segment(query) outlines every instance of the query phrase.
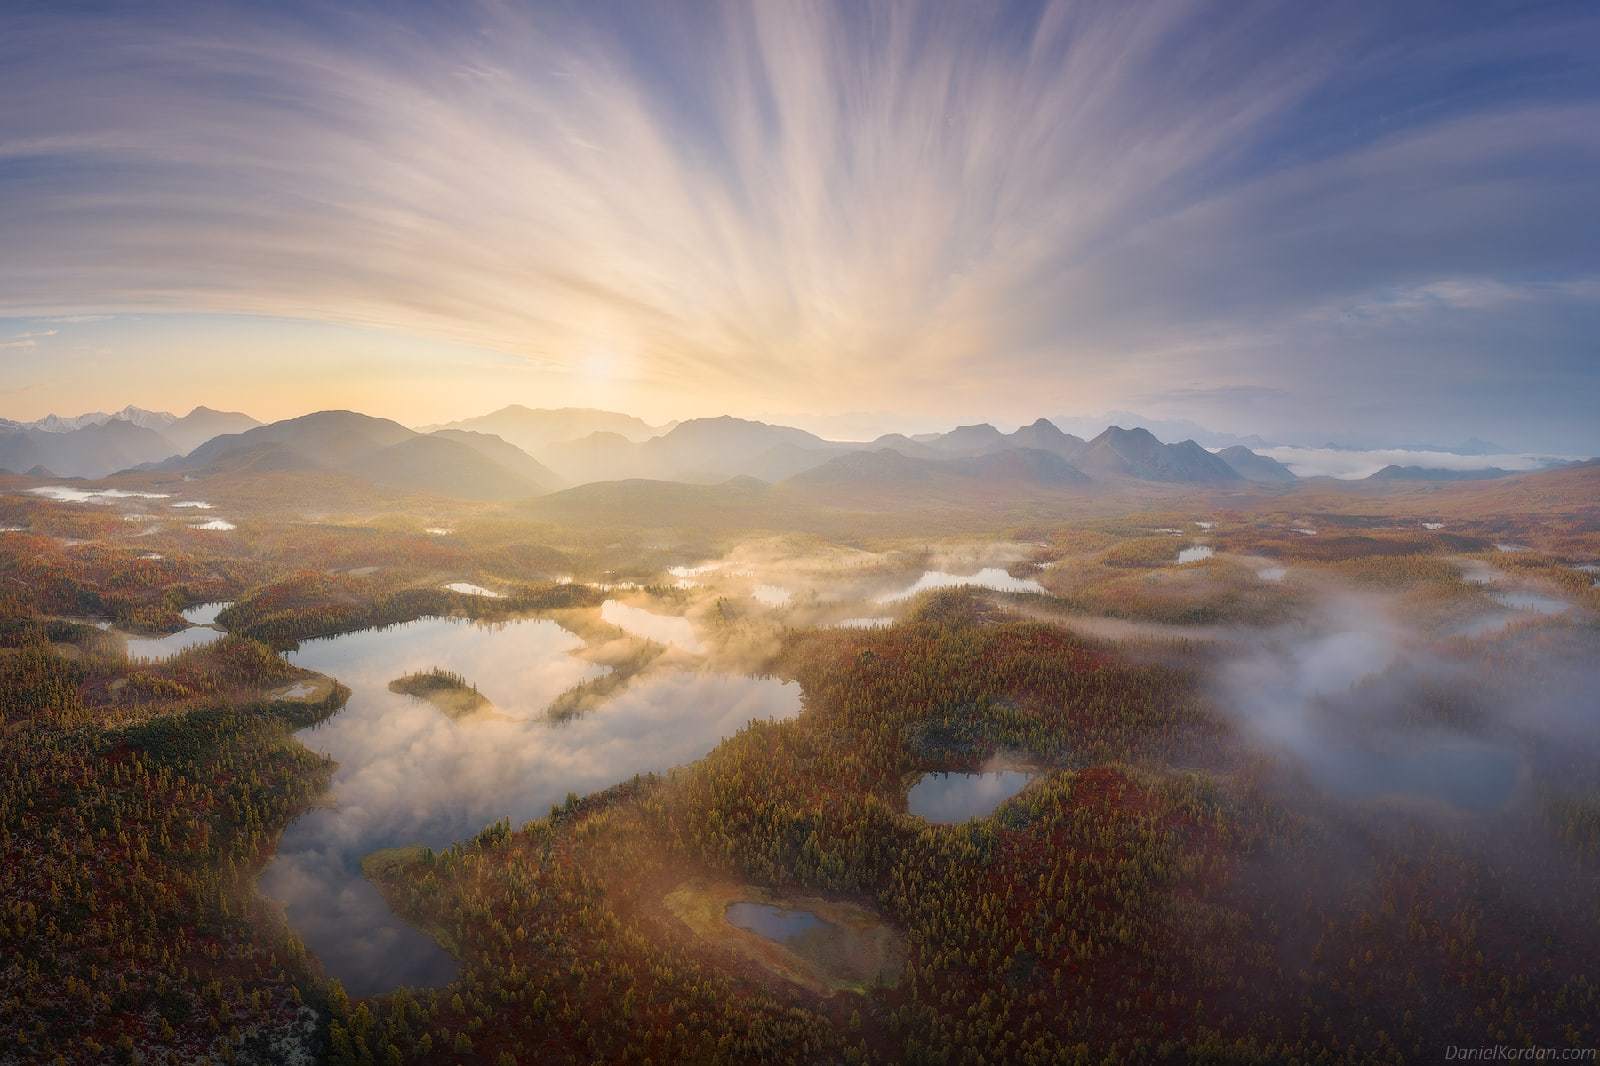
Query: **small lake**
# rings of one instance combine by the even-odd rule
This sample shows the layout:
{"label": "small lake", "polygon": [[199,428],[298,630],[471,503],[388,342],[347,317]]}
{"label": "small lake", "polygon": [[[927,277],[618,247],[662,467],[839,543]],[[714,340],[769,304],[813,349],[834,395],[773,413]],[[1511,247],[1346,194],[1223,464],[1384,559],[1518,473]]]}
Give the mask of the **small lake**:
{"label": "small lake", "polygon": [[[336,678],[352,690],[345,708],[323,723],[295,734],[306,746],[337,759],[329,806],[312,809],[290,824],[258,884],[263,894],[283,904],[292,929],[354,996],[378,994],[403,985],[436,986],[455,978],[458,964],[436,942],[397,918],[360,870],[360,858],[378,849],[415,844],[441,849],[506,816],[514,826],[546,814],[570,792],[586,794],[642,774],[692,762],[751,720],[794,717],[801,707],[796,683],[674,670],[643,677],[587,715],[554,725],[543,714],[559,693],[606,670],[573,655],[582,641],[551,621],[533,618],[482,626],[463,619],[436,618],[303,643],[290,661]],[[427,702],[388,690],[390,680],[435,667],[461,674],[493,704],[496,714],[453,720]]]}
{"label": "small lake", "polygon": [[208,625],[196,625],[175,633],[151,637],[126,635],[127,653],[129,659],[146,659],[157,660],[169,658],[189,648],[210,643],[220,638],[222,634]]}
{"label": "small lake", "polygon": [[810,911],[761,903],[741,901],[728,904],[724,918],[732,925],[781,943],[791,942],[812,931],[826,929],[831,925]]}
{"label": "small lake", "polygon": [[499,599],[503,597],[501,593],[473,583],[457,581],[444,584],[441,588],[461,594]]}
{"label": "small lake", "polygon": [[879,597],[877,603],[888,603],[901,601],[931,590],[968,586],[985,588],[1008,593],[1031,593],[1042,594],[1047,591],[1038,581],[1031,578],[1016,578],[1000,567],[986,567],[968,576],[933,570],[926,571],[910,586],[898,592]]}
{"label": "small lake", "polygon": [[1320,767],[1337,793],[1364,799],[1408,799],[1438,802],[1465,811],[1484,814],[1507,806],[1516,785],[1519,767],[1513,754],[1499,746],[1466,738],[1445,738],[1431,741],[1418,739],[1408,750],[1385,752],[1335,750],[1324,753]]}
{"label": "small lake", "polygon": [[193,626],[208,626],[214,624],[221,612],[232,605],[232,601],[216,601],[197,605],[181,612],[183,618]]}
{"label": "small lake", "polygon": [[1176,560],[1179,565],[1199,562],[1212,557],[1215,553],[1212,547],[1204,545],[1197,545],[1180,550]]}
{"label": "small lake", "polygon": [[1513,610],[1546,615],[1562,614],[1571,609],[1571,605],[1565,601],[1555,597],[1541,593],[1523,590],[1497,591],[1490,593],[1491,597],[1504,606]]}
{"label": "small lake", "polygon": [[1011,770],[981,772],[927,773],[908,791],[907,808],[910,813],[935,824],[954,824],[986,816],[1022,790],[1034,776],[1029,773]]}
{"label": "small lake", "polygon": [[704,647],[695,632],[693,623],[685,617],[659,614],[614,600],[605,600],[601,608],[601,619],[623,630],[629,634],[698,654],[704,652]]}

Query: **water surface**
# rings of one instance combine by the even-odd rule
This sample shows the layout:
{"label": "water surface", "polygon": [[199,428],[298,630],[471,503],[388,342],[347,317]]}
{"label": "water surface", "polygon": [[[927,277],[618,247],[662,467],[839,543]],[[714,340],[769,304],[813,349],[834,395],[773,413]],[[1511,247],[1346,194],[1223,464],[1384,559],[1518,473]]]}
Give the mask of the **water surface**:
{"label": "water surface", "polygon": [[698,654],[704,652],[704,647],[695,632],[693,623],[685,617],[659,614],[614,600],[607,600],[602,604],[601,615],[603,620],[633,635]]}
{"label": "water surface", "polygon": [[443,584],[444,589],[462,594],[478,596],[489,598],[503,598],[502,594],[477,584],[458,581]]}
{"label": "water surface", "polygon": [[[770,680],[673,671],[643,678],[586,716],[556,726],[543,713],[558,693],[605,670],[570,654],[582,645],[578,638],[547,620],[526,619],[486,626],[461,619],[425,619],[404,625],[305,642],[289,657],[295,664],[332,675],[352,690],[346,707],[321,725],[296,734],[304,744],[337,760],[329,806],[311,810],[289,826],[260,883],[263,894],[282,902],[294,931],[353,995],[376,994],[403,985],[438,985],[454,978],[457,963],[432,940],[399,920],[360,871],[361,857],[381,848],[420,844],[439,849],[469,837],[498,818],[509,817],[514,826],[546,814],[570,792],[591,793],[634,776],[691,762],[753,718],[791,718],[800,708],[798,685]],[[386,686],[397,677],[437,667],[460,674],[492,703],[496,713],[452,721],[426,701],[392,692]]]}
{"label": "water surface", "polygon": [[1008,593],[1046,593],[1045,588],[1036,580],[1029,578],[1016,578],[1000,567],[985,567],[972,574],[964,575],[934,570],[925,571],[912,585],[898,592],[879,597],[878,603],[888,603],[904,600],[930,590],[967,586],[980,587]]}
{"label": "water surface", "polygon": [[744,901],[728,904],[724,916],[730,924],[781,943],[791,942],[814,930],[826,928],[829,924],[812,912],[801,909]]}
{"label": "water surface", "polygon": [[232,601],[215,601],[196,605],[181,612],[183,618],[192,625],[199,626],[208,626],[214,624],[219,614],[224,610],[232,605]]}
{"label": "water surface", "polygon": [[206,625],[196,625],[175,633],[150,637],[125,634],[128,659],[146,659],[157,660],[169,658],[189,648],[210,643],[220,638],[221,632]]}
{"label": "water surface", "polygon": [[1034,775],[1025,772],[1010,770],[980,772],[926,773],[910,790],[907,797],[907,806],[910,813],[937,824],[952,824],[986,816],[1025,787]]}

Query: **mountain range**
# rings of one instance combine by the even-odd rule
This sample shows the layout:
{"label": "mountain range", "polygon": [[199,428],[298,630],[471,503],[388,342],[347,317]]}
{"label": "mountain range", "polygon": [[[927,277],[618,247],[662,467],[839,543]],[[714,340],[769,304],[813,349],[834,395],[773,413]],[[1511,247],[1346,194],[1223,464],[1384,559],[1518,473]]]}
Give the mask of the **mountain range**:
{"label": "mountain range", "polygon": [[101,477],[116,471],[185,453],[217,435],[248,429],[261,424],[247,415],[197,407],[182,417],[166,412],[155,412],[129,406],[113,414],[98,412],[67,418],[54,415],[29,423],[0,420],[0,468],[19,472],[37,470],[64,477]]}
{"label": "mountain range", "polygon": [[643,479],[712,484],[743,477],[773,483],[792,481],[802,489],[921,484],[930,491],[975,491],[981,484],[1063,488],[1124,480],[1223,485],[1242,482],[1291,483],[1295,477],[1285,467],[1238,444],[1214,455],[1191,439],[1167,444],[1146,429],[1110,426],[1090,440],[1064,432],[1045,418],[1006,434],[986,422],[913,437],[890,433],[867,443],[829,441],[802,429],[727,416],[698,418],[658,428],[627,414],[580,408],[541,410],[513,404],[484,416],[416,430],[386,419],[335,410],[262,425],[245,415],[198,408],[183,417],[137,408],[0,426],[0,468],[59,476],[98,477],[123,469],[170,471],[233,471],[334,470],[390,487],[480,499],[505,499],[551,491],[563,485]]}

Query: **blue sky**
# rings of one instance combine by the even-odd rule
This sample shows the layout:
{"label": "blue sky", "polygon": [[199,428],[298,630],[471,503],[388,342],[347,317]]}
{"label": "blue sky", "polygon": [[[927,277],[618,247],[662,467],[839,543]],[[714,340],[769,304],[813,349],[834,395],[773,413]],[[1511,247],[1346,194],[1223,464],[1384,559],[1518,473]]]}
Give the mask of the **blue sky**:
{"label": "blue sky", "polygon": [[1600,5],[1588,4],[529,4],[475,5],[6,5],[0,26],[0,415],[207,402],[269,417],[340,404],[423,423],[512,403],[608,405],[658,419],[727,412],[893,426],[1127,409],[1301,443],[1492,439],[1517,448],[1600,453]]}

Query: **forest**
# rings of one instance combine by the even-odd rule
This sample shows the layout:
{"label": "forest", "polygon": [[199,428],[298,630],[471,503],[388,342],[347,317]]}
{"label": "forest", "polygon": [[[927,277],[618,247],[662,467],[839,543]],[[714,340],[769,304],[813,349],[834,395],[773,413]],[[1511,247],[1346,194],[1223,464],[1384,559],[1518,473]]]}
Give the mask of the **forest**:
{"label": "forest", "polygon": [[[1599,782],[1592,741],[1548,716],[1568,684],[1589,682],[1600,595],[1579,562],[1600,547],[1586,527],[1527,516],[1424,533],[1411,515],[1165,512],[995,530],[987,543],[751,536],[657,546],[495,519],[446,539],[397,529],[398,517],[320,525],[270,520],[248,546],[177,533],[133,543],[122,525],[51,502],[6,503],[30,532],[0,538],[0,679],[6,758],[0,761],[0,1015],[5,1061],[437,1063],[686,1062],[1006,1063],[1430,1061],[1444,1045],[1592,1044],[1600,1038]],[[316,752],[318,730],[337,720],[351,689],[296,664],[296,648],[431,617],[491,628],[530,618],[555,621],[592,670],[548,702],[547,730],[605,722],[614,705],[686,671],[733,671],[798,687],[799,714],[742,724],[700,757],[568,797],[525,823],[502,819],[445,846],[408,842],[361,857],[362,874],[398,918],[442,947],[460,966],[452,981],[351,996],[257,882],[286,827],[338,794],[336,760]],[[1340,595],[1395,619],[1436,670],[1418,674],[1403,660],[1309,701],[1307,731],[1337,727],[1345,708],[1391,739],[1442,730],[1504,742],[1521,766],[1509,800],[1468,815],[1433,804],[1349,798],[1316,761],[1297,762],[1234,707],[1229,671],[1296,639]],[[1023,772],[1028,785],[990,813],[943,825],[908,809],[908,789],[924,776],[996,772]],[[465,668],[427,659],[381,683],[469,731],[496,694]],[[720,910],[736,900],[826,918],[834,939],[789,949],[727,925]],[[130,652],[140,634],[184,634],[195,605],[218,604],[204,641],[152,660]],[[908,577],[947,570],[1004,575],[1000,587],[939,587],[899,600]],[[1532,589],[1565,605],[1561,614],[1507,611]],[[641,619],[692,626],[694,648],[669,631],[630,631]],[[871,625],[838,624],[844,614],[891,611]],[[1180,564],[1177,551],[1199,540],[1214,551]]]}

